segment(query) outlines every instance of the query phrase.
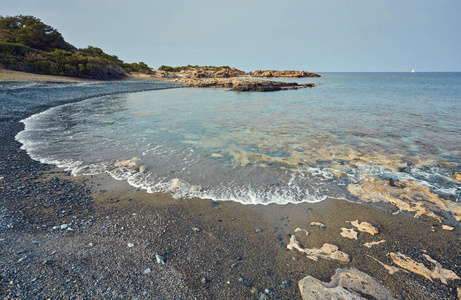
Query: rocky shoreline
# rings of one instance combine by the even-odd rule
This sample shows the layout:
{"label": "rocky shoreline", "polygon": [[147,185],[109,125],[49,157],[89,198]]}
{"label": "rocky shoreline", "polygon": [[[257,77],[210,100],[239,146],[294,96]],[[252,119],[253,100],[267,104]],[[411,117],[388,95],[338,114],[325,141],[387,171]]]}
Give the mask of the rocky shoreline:
{"label": "rocky shoreline", "polygon": [[187,78],[181,79],[179,81],[190,87],[213,88],[228,88],[232,91],[243,92],[266,92],[286,90],[294,90],[302,88],[311,88],[316,85],[313,83],[303,84],[299,84],[295,82],[283,82],[263,80],[258,80],[239,78],[211,78],[202,80],[200,79],[194,79]]}
{"label": "rocky shoreline", "polygon": [[[331,199],[311,204],[256,206],[202,199],[172,199],[168,194],[149,194],[106,176],[73,177],[62,170],[31,160],[14,137],[24,126],[19,120],[53,106],[78,101],[93,96],[175,87],[173,83],[135,82],[92,83],[87,84],[38,82],[23,83],[13,82],[0,83],[0,298],[11,299],[277,299],[304,299],[309,299],[309,292],[317,296],[336,291],[352,293],[355,298],[395,299],[457,299],[460,281],[454,276],[461,274],[461,266],[459,262],[460,228],[445,230],[440,223],[429,217],[414,218],[411,214],[395,211],[395,207],[377,204],[366,205]],[[358,278],[374,289],[362,289],[343,278]]]}

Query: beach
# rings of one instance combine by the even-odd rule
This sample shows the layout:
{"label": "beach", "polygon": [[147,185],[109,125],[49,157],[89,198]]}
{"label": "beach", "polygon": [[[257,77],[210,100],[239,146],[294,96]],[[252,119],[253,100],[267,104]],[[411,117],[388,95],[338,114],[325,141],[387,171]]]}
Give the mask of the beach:
{"label": "beach", "polygon": [[[204,199],[175,199],[166,193],[148,193],[105,175],[73,176],[61,169],[32,160],[14,138],[23,128],[22,119],[56,105],[79,101],[90,96],[142,91],[159,88],[142,80],[126,85],[105,87],[104,82],[97,86],[76,86],[71,98],[35,104],[29,98],[15,104],[20,107],[27,102],[28,108],[1,117],[0,146],[0,295],[7,299],[98,299],[303,299],[297,283],[308,275],[327,283],[338,269],[356,268],[372,277],[396,299],[458,299],[460,280],[439,278],[418,274],[394,263],[392,256],[398,253],[426,266],[428,270],[445,269],[461,275],[460,247],[461,243],[461,230],[458,224],[451,230],[443,230],[441,222],[426,216],[415,218],[413,213],[402,212],[388,204],[353,203],[344,200],[328,199],[317,203],[250,205],[229,201],[216,201]],[[337,246],[338,250],[348,255],[349,262],[320,258],[313,260],[300,251],[288,249],[293,235],[303,249],[321,248],[325,243]],[[9,82],[26,81],[42,84],[79,84],[79,81],[13,73],[1,70],[0,78]],[[379,232],[372,234],[357,230],[350,221],[369,222]],[[342,228],[356,229],[358,239],[342,237]],[[402,269],[391,273],[384,265]],[[368,248],[364,243],[384,241]],[[371,295],[363,292],[362,296],[372,299]]]}

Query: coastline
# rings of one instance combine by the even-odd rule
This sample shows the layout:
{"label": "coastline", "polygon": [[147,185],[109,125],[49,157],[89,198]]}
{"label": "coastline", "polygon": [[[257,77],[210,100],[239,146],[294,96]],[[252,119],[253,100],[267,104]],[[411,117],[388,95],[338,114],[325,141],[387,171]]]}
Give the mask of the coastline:
{"label": "coastline", "polygon": [[[395,298],[412,299],[456,299],[458,280],[448,281],[447,286],[437,279],[431,281],[417,274],[400,272],[391,275],[373,257],[388,265],[393,265],[388,253],[399,252],[410,256],[416,261],[425,262],[422,255],[426,254],[457,274],[461,274],[461,267],[459,262],[460,228],[449,231],[443,230],[440,224],[429,218],[416,219],[410,214],[392,214],[396,210],[389,206],[351,203],[343,200],[328,199],[320,203],[256,206],[199,199],[172,199],[168,194],[148,194],[107,176],[72,177],[64,171],[31,160],[13,138],[22,129],[21,117],[2,119],[1,148],[0,243],[3,249],[0,253],[1,280],[0,295],[11,298],[58,297],[81,299],[99,297],[115,298],[122,295],[126,298],[189,299],[257,299],[266,288],[275,294],[269,299],[302,299],[296,282],[309,275],[328,283],[336,269],[354,267],[371,276],[388,289]],[[286,246],[294,233],[303,247],[320,247],[325,243],[335,244],[352,258],[349,263],[320,259],[314,262],[298,251],[287,250]],[[360,231],[357,241],[340,236],[341,227],[351,228],[349,221],[370,222],[380,230],[376,237]],[[368,248],[363,243],[385,239],[385,243]],[[165,264],[157,264],[156,255],[165,257]],[[322,222],[326,227],[309,226],[310,222]],[[297,227],[310,231],[308,236],[301,232],[295,233]],[[52,229],[65,224],[70,226],[64,229]],[[255,286],[259,290],[255,295],[251,293]]]}

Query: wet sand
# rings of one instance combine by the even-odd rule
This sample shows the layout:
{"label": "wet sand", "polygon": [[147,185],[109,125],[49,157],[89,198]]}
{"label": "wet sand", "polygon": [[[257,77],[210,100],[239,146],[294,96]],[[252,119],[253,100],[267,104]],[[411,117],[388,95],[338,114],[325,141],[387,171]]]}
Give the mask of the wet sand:
{"label": "wet sand", "polygon": [[[266,288],[274,294],[268,299],[302,299],[297,284],[307,274],[328,283],[336,269],[354,267],[373,277],[398,299],[456,299],[460,280],[451,280],[445,285],[438,279],[429,280],[414,273],[398,272],[392,275],[374,259],[393,266],[389,253],[400,252],[432,268],[422,254],[427,254],[448,269],[461,276],[461,261],[460,257],[461,231],[459,225],[452,231],[443,230],[439,222],[430,218],[415,218],[410,214],[401,213],[394,215],[396,208],[386,205],[360,204],[331,199],[315,204],[267,205],[243,205],[238,203],[196,199],[173,199],[167,194],[150,194],[132,187],[125,182],[113,180],[108,175],[73,177],[61,170],[31,160],[14,139],[23,126],[16,121],[9,120],[1,123],[0,144],[0,297],[8,299],[96,299],[101,298],[138,299],[259,299]],[[320,247],[325,243],[334,244],[351,257],[349,263],[321,259],[314,261],[298,251],[286,250],[292,233],[304,248]],[[357,220],[366,221],[378,228],[379,233],[374,236],[364,232],[359,232],[357,241],[341,237],[341,228],[353,228],[349,221]],[[368,248],[362,244],[385,239],[385,243]],[[310,222],[322,222],[326,227],[310,226]],[[298,227],[309,231],[308,237],[304,232],[294,232]],[[163,256],[165,264],[158,263],[156,255]]]}

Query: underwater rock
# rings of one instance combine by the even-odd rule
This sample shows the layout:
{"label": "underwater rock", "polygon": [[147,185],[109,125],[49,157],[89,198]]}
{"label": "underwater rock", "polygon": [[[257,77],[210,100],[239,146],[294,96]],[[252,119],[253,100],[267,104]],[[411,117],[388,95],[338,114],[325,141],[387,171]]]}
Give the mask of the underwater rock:
{"label": "underwater rock", "polygon": [[431,258],[429,255],[423,254],[426,259],[434,265],[432,270],[429,269],[423,264],[415,261],[409,257],[403,254],[390,252],[390,256],[395,264],[409,271],[422,276],[432,281],[435,279],[440,279],[443,284],[447,284],[447,280],[461,280],[461,278],[454,273],[453,271],[443,268],[440,263]]}
{"label": "underwater rock", "polygon": [[354,220],[356,221],[347,221],[345,222],[349,222],[360,231],[363,232],[370,233],[368,234],[374,235],[378,233],[378,229],[369,223],[368,222],[364,222],[358,223],[358,220]]}
{"label": "underwater rock", "polygon": [[363,245],[369,248],[373,247],[372,246],[380,244],[386,242],[385,240],[379,240],[381,241],[368,242]]}
{"label": "underwater rock", "polygon": [[[349,269],[337,269],[330,282],[329,283],[323,282],[311,276],[307,276],[301,280],[300,280],[298,284],[303,300],[318,299],[363,299],[372,298],[380,300],[389,299],[394,299],[388,290],[382,286],[371,276],[354,268]],[[367,296],[367,298],[361,297],[363,296]]]}
{"label": "underwater rock", "polygon": [[358,233],[353,229],[341,228],[342,232],[340,234],[341,236],[346,238],[353,239],[357,240],[357,237]]}
{"label": "underwater rock", "polygon": [[307,257],[317,262],[319,258],[330,260],[337,260],[341,262],[346,262],[346,263],[350,261],[348,254],[338,250],[340,249],[335,245],[324,243],[320,249],[315,247],[311,249],[306,248],[302,248],[294,235],[291,235],[290,239],[290,243],[287,245],[287,249],[291,250],[295,249],[301,252],[306,253]]}
{"label": "underwater rock", "polygon": [[402,184],[404,184],[406,188],[393,187],[388,184],[386,180],[379,179],[371,176],[363,178],[360,184],[352,184],[348,185],[348,189],[351,194],[358,197],[367,202],[382,202],[389,203],[404,211],[415,212],[415,217],[423,216],[425,215],[431,217],[440,221],[445,219],[437,213],[450,212],[457,221],[461,221],[461,203],[457,203],[440,198],[439,195],[432,193],[428,186],[422,186],[413,181],[407,180],[402,180]]}
{"label": "underwater rock", "polygon": [[137,166],[137,161],[141,160],[139,159],[141,158],[134,157],[133,158],[125,160],[120,160],[114,163],[114,166],[119,167],[136,168]]}

